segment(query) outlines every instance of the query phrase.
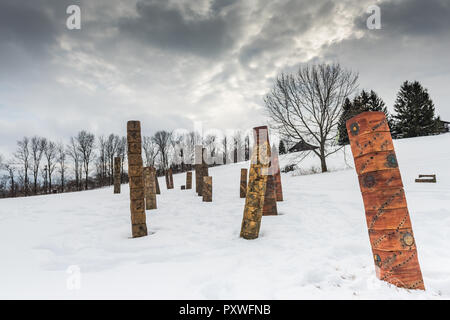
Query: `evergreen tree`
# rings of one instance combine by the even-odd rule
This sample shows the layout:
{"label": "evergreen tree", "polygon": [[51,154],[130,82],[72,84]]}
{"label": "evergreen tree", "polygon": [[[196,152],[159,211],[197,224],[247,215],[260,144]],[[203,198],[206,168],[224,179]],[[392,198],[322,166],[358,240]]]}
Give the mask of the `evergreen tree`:
{"label": "evergreen tree", "polygon": [[404,137],[414,137],[428,135],[436,132],[437,124],[437,118],[435,118],[435,110],[434,105],[429,96],[427,89],[423,88],[421,84],[417,81],[411,82],[405,81],[401,87],[396,99],[394,106],[395,113],[394,117],[395,123],[395,133]]}
{"label": "evergreen tree", "polygon": [[391,120],[384,102],[373,90],[369,92],[362,90],[360,94],[354,98],[352,102],[348,99],[346,99],[342,108],[343,109],[341,115],[338,126],[338,142],[341,146],[349,143],[349,141],[346,126],[346,121],[351,118],[363,112],[370,111],[379,111],[385,113],[389,124],[391,128],[392,126]]}
{"label": "evergreen tree", "polygon": [[280,140],[279,145],[279,154],[285,154],[287,153],[286,150],[285,144],[284,144],[283,140]]}
{"label": "evergreen tree", "polygon": [[344,102],[342,109],[343,108],[339,121],[338,126],[338,141],[339,145],[344,145],[349,143],[349,141],[346,126],[346,121],[356,114],[353,114],[353,105],[351,101],[347,98]]}

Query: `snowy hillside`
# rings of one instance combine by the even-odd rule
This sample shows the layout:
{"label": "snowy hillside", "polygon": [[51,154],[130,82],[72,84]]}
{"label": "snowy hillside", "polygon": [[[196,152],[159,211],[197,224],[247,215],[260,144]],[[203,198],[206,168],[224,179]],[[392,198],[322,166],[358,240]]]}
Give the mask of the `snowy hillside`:
{"label": "snowy hillside", "polygon": [[[163,179],[159,181],[162,193],[158,198],[158,210],[147,211],[147,222],[151,236],[131,240],[128,185],[122,185],[122,194],[114,195],[111,188],[75,193],[0,200],[0,298],[57,298],[68,299],[89,298],[208,299],[416,299],[450,298],[450,135],[399,140],[395,144],[418,248],[419,256],[427,292],[402,290],[376,279],[365,219],[362,199],[354,169],[346,167],[342,151],[329,160],[330,173],[305,175],[282,174],[284,201],[278,203],[279,216],[263,217],[260,239],[249,241],[238,238],[245,200],[239,198],[240,168],[249,166],[247,162],[209,169],[213,179],[213,203],[203,203],[193,190],[181,191],[179,185],[184,184],[185,174],[174,175],[175,189],[167,192]],[[66,272],[71,265],[81,269],[81,289],[69,290],[65,282],[71,275]],[[420,173],[437,173],[438,184],[416,184],[413,179]],[[319,164],[316,158],[309,157],[299,165],[305,173]],[[280,158],[282,167],[292,161],[293,155]],[[351,152],[347,147],[347,163],[353,167]]]}

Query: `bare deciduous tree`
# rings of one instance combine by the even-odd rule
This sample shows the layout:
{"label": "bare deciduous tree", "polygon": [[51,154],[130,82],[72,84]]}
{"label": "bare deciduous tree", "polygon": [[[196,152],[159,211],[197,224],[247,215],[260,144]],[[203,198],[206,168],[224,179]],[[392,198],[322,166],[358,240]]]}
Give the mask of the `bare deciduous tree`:
{"label": "bare deciduous tree", "polygon": [[65,186],[65,176],[66,164],[65,166],[67,152],[66,151],[64,146],[62,143],[58,143],[57,148],[57,161],[59,166],[58,171],[60,173],[61,191],[62,192],[64,192]]}
{"label": "bare deciduous tree", "polygon": [[25,197],[26,196],[28,196],[29,187],[29,183],[28,174],[30,163],[30,150],[29,148],[30,142],[28,137],[24,137],[21,141],[17,141],[17,150],[15,154],[14,155],[17,160],[21,164],[23,172],[23,176],[24,184],[23,183]]}
{"label": "bare deciduous tree", "polygon": [[227,135],[225,134],[222,139],[221,142],[222,149],[223,155],[223,164],[227,164],[229,159],[229,141]]}
{"label": "bare deciduous tree", "polygon": [[143,138],[143,142],[142,146],[144,153],[145,161],[145,165],[148,166],[154,166],[155,164],[155,160],[159,152],[158,146],[156,144],[151,137],[145,136]]}
{"label": "bare deciduous tree", "polygon": [[105,136],[99,136],[98,139],[98,166],[100,182],[101,185],[104,185],[106,180],[107,168],[108,162],[109,162],[106,154],[107,152],[107,142],[104,137]]}
{"label": "bare deciduous tree", "polygon": [[195,146],[199,143],[201,142],[201,136],[198,132],[194,131],[191,131],[185,135],[185,141],[184,156],[183,154],[184,161],[190,165],[193,165],[195,161]]}
{"label": "bare deciduous tree", "polygon": [[106,157],[108,162],[108,166],[109,170],[108,169],[109,182],[111,186],[113,183],[113,177],[114,159],[120,144],[120,138],[118,135],[110,134],[108,137],[106,145]]}
{"label": "bare deciduous tree", "polygon": [[127,138],[124,136],[120,138],[120,142],[118,147],[117,154],[121,159],[121,183],[123,182],[124,170],[124,165],[125,159],[127,155]]}
{"label": "bare deciduous tree", "polygon": [[75,182],[77,190],[81,190],[81,177],[80,173],[82,165],[81,164],[81,152],[80,154],[78,143],[76,138],[72,137],[71,136],[70,143],[67,147],[67,154],[69,155],[73,162],[73,167],[75,179]]}
{"label": "bare deciduous tree", "polygon": [[3,165],[4,170],[7,171],[9,179],[10,189],[10,197],[15,197],[16,195],[16,189],[15,176],[16,168],[13,161],[9,161],[4,164]]}
{"label": "bare deciduous tree", "polygon": [[236,163],[245,160],[244,143],[242,136],[242,132],[239,130],[234,133],[233,137],[233,162]]}
{"label": "bare deciduous tree", "polygon": [[31,138],[31,149],[32,171],[34,181],[33,184],[33,190],[34,194],[37,194],[38,184],[38,178],[40,166],[40,162],[41,162],[44,150],[45,144],[45,139],[42,138],[37,136],[35,136]]}
{"label": "bare deciduous tree", "polygon": [[83,130],[78,133],[77,138],[78,145],[78,149],[81,155],[81,159],[83,163],[84,172],[85,176],[85,190],[89,189],[88,188],[89,174],[89,166],[92,159],[92,151],[93,153],[95,139],[94,135]]}
{"label": "bare deciduous tree", "polygon": [[57,147],[55,143],[44,138],[43,140],[44,146],[44,155],[47,162],[48,184],[48,188],[51,192],[52,188],[52,176],[54,171],[56,167]]}
{"label": "bare deciduous tree", "polygon": [[161,169],[165,169],[168,168],[168,152],[171,145],[171,141],[172,133],[167,131],[159,131],[155,133],[155,134],[152,138],[152,139],[157,146],[159,152],[161,156]]}
{"label": "bare deciduous tree", "polygon": [[344,69],[338,64],[302,65],[296,74],[282,74],[278,77],[272,90],[265,98],[265,105],[269,115],[273,121],[273,126],[280,131],[280,134],[296,141],[304,141],[318,145],[318,149],[312,151],[320,158],[322,173],[327,171],[326,158],[339,150],[336,146],[337,127],[344,100],[356,90],[358,77],[356,73]]}

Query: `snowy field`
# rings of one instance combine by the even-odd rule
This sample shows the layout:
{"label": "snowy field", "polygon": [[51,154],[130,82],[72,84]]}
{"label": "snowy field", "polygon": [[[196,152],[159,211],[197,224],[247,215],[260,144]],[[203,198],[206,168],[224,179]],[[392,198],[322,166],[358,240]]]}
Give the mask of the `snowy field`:
{"label": "snowy field", "polygon": [[[363,204],[349,147],[346,166],[342,151],[329,160],[331,173],[306,175],[282,174],[284,201],[278,203],[279,216],[263,217],[260,239],[249,241],[238,238],[245,200],[239,198],[240,168],[249,166],[247,162],[209,169],[213,179],[213,203],[203,203],[193,190],[181,191],[179,185],[184,184],[185,174],[174,175],[175,189],[167,191],[163,179],[159,180],[162,193],[158,198],[158,210],[147,211],[147,224],[151,233],[148,237],[131,239],[128,185],[122,185],[122,194],[114,195],[111,188],[75,193],[0,200],[0,298],[51,299],[117,299],[374,299],[450,299],[450,134],[395,141],[397,155],[404,183],[426,288],[425,292],[400,289],[376,279],[364,215]],[[67,271],[70,266],[78,266],[81,271],[81,287],[77,290],[69,290],[66,283],[70,275]],[[420,173],[437,173],[438,184],[416,184],[413,179]],[[305,173],[320,162],[309,156],[300,166]],[[280,158],[282,167],[291,161],[292,155]]]}

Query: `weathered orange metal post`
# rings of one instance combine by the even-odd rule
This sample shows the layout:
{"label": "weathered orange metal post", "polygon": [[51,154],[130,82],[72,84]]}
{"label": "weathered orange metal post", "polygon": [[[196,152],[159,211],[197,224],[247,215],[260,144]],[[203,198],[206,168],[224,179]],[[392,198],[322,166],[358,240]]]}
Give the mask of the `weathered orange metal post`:
{"label": "weathered orange metal post", "polygon": [[128,121],[127,126],[128,159],[128,170],[130,194],[130,205],[132,228],[132,234],[133,238],[138,237],[147,236],[147,230],[145,209],[144,192],[143,162],[141,153],[142,148],[141,143],[141,127],[139,121]]}
{"label": "weathered orange metal post", "polygon": [[156,190],[155,177],[156,171],[155,173],[155,168],[150,166],[151,167],[145,167],[144,170],[144,186],[145,202],[145,206],[146,210],[148,210],[157,209]]}
{"label": "weathered orange metal post", "polygon": [[241,168],[240,185],[240,198],[244,198],[246,197],[247,185],[247,180],[248,170],[245,168]]}
{"label": "weathered orange metal post", "polygon": [[120,194],[121,192],[121,180],[120,182],[121,174],[121,158],[119,157],[115,157],[114,160],[114,170],[113,174],[114,186],[114,194]]}
{"label": "weathered orange metal post", "polygon": [[274,179],[276,195],[276,201],[283,201],[282,185],[281,180],[281,173],[279,163],[278,151],[276,147],[273,147],[271,151],[272,151],[271,162],[271,168]]}
{"label": "weathered orange metal post", "polygon": [[273,209],[276,213],[275,191],[272,187],[272,196],[268,198],[267,187],[270,174],[269,170],[271,153],[268,138],[268,133],[267,126],[253,128],[254,140],[254,145],[251,159],[251,163],[243,218],[240,236],[246,239],[256,239],[259,235],[261,221],[264,211],[273,215]]}
{"label": "weathered orange metal post", "polygon": [[186,182],[185,189],[192,189],[192,171],[188,171],[187,173],[186,171]]}
{"label": "weathered orange metal post", "polygon": [[383,112],[364,112],[348,120],[346,124],[365,209],[370,241],[374,259],[377,277],[382,280],[386,281],[400,287],[411,289],[425,289],[417,254],[416,246],[401,177],[387,120]]}
{"label": "weathered orange metal post", "polygon": [[205,176],[203,177],[202,192],[202,201],[205,202],[212,202],[212,177],[210,176]]}
{"label": "weathered orange metal post", "polygon": [[[196,189],[199,197],[203,195],[203,177],[209,176],[208,175],[208,166],[206,162],[205,161],[205,157],[206,149],[201,146],[196,146],[195,152],[196,174],[196,183],[197,181]],[[198,182],[197,180],[198,177]]]}

